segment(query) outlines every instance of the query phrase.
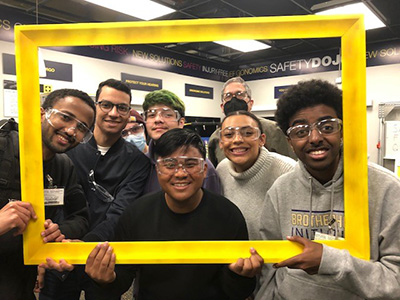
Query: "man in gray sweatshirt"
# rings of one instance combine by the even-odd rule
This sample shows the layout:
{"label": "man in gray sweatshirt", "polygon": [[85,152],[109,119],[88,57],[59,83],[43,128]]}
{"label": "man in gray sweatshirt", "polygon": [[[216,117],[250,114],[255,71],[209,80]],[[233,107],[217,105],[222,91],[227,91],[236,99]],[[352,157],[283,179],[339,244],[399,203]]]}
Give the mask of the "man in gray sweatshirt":
{"label": "man in gray sweatshirt", "polygon": [[277,103],[276,119],[282,131],[286,132],[289,141],[299,159],[293,171],[278,178],[267,194],[260,221],[261,225],[261,238],[271,240],[287,239],[298,243],[304,247],[302,253],[272,266],[268,264],[264,269],[260,288],[255,299],[400,299],[400,240],[399,236],[400,224],[400,180],[391,172],[375,164],[368,164],[368,189],[370,244],[370,260],[366,261],[352,256],[347,250],[334,248],[312,241],[319,239],[336,239],[344,237],[343,163],[342,152],[342,92],[327,81],[311,80],[299,83],[288,90]]}

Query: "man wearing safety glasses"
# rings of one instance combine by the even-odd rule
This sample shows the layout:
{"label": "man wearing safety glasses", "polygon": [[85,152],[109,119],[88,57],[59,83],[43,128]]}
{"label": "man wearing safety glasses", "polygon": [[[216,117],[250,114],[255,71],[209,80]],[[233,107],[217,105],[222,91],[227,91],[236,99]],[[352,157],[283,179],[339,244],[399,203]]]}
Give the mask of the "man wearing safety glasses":
{"label": "man wearing safety glasses", "polygon": [[345,227],[344,218],[344,185],[342,147],[342,92],[335,86],[325,81],[311,80],[298,83],[282,95],[277,104],[276,119],[283,132],[286,132],[289,142],[300,160],[293,171],[279,177],[269,191],[260,217],[262,239],[273,240],[287,239],[300,245],[304,249],[301,254],[265,268],[263,275],[261,287],[255,299],[400,299],[400,241],[399,237],[400,223],[400,181],[394,174],[386,169],[372,163],[368,163],[368,186],[369,224],[358,224],[362,226],[369,226],[370,236],[370,261],[364,260],[354,257],[345,249],[337,249],[314,241],[317,240],[335,240],[344,238]]}
{"label": "man wearing safety glasses", "polygon": [[[192,130],[176,128],[167,132],[159,139],[154,151],[157,164],[157,174],[162,190],[142,197],[126,209],[117,226],[115,241],[176,241],[199,240],[247,240],[248,236],[245,221],[239,209],[227,199],[202,187],[208,168],[205,158],[206,151],[200,136]],[[96,283],[97,294],[94,299],[116,299],[127,290],[136,276],[135,286],[139,293],[134,298],[143,300],[160,299],[170,300],[181,299],[207,299],[211,300],[232,299],[246,299],[252,292],[256,284],[255,275],[261,270],[263,260],[254,248],[250,249],[249,258],[240,258],[232,264],[173,264],[125,265],[115,266],[116,256],[107,242],[96,246],[87,259],[85,271]]]}
{"label": "man wearing safety glasses", "polygon": [[[154,156],[154,147],[161,136],[170,129],[179,128],[183,128],[185,121],[185,105],[179,97],[173,93],[167,90],[157,90],[146,95],[145,100],[142,105],[144,112],[144,120],[146,124],[146,130],[148,135],[151,139],[148,150],[147,156],[150,158],[152,165],[151,173],[145,188],[145,193],[159,191],[161,188],[157,178],[156,165],[156,160]],[[221,193],[221,188],[218,176],[214,167],[210,161],[206,159],[208,166],[208,170],[207,175],[203,183],[203,187],[208,189],[217,193]]]}
{"label": "man wearing safety glasses", "polygon": [[[81,239],[88,229],[88,214],[85,195],[80,185],[78,185],[74,167],[70,159],[63,153],[81,143],[86,143],[93,135],[89,128],[93,125],[95,114],[95,107],[93,101],[86,93],[72,89],[61,89],[52,92],[46,98],[41,108],[42,144],[44,184],[45,218],[44,229],[41,234],[44,242],[61,241],[65,238],[72,239]],[[7,188],[1,188],[0,207],[0,264],[1,268],[0,277],[0,296],[5,299],[36,299],[33,292],[36,275],[36,266],[23,266],[22,245],[22,234],[31,218],[36,219],[36,215],[28,199],[36,195],[29,195],[21,203],[20,186],[18,144],[18,135],[10,132],[9,136],[16,140],[11,143],[15,145],[12,154],[8,153],[14,160],[9,162],[8,172],[15,175],[13,182],[19,185],[14,191],[9,184]],[[3,167],[3,160],[0,165]]]}
{"label": "man wearing safety glasses", "polygon": [[[119,218],[126,207],[142,195],[145,183],[149,173],[150,165],[148,158],[135,146],[125,141],[122,136],[122,132],[129,120],[130,114],[131,91],[129,87],[119,80],[109,79],[99,84],[96,94],[96,118],[93,133],[93,137],[88,143],[80,145],[67,153],[75,165],[80,183],[84,190],[87,200],[89,212],[89,232],[81,239],[86,242],[97,241],[106,241],[113,238],[115,228]],[[82,270],[78,269],[56,282],[51,290],[46,290],[46,282],[40,295],[40,299],[61,299],[78,299],[82,289],[87,295],[91,292],[87,290],[88,279]]]}

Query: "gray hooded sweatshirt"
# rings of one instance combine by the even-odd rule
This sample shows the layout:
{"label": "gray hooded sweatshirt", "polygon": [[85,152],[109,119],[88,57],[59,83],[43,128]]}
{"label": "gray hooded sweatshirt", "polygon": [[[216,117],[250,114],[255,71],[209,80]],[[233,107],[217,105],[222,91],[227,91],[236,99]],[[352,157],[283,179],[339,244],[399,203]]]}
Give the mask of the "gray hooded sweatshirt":
{"label": "gray hooded sweatshirt", "polygon": [[[265,266],[261,280],[261,287],[257,294],[256,299],[284,299],[288,300],[335,299],[351,300],[356,299],[400,299],[400,180],[391,172],[375,164],[368,164],[368,173],[369,219],[370,239],[370,262],[351,256],[347,250],[343,250],[323,245],[323,252],[318,274],[309,276],[304,270],[281,268],[274,270],[270,264]],[[285,240],[287,235],[297,235],[310,239],[314,239],[315,230],[327,234],[329,221],[334,217],[336,221],[332,226],[334,235],[344,237],[343,167],[342,159],[332,180],[323,185],[310,175],[302,163],[298,162],[293,171],[278,178],[267,194],[267,198],[260,218],[261,238],[268,240]]]}

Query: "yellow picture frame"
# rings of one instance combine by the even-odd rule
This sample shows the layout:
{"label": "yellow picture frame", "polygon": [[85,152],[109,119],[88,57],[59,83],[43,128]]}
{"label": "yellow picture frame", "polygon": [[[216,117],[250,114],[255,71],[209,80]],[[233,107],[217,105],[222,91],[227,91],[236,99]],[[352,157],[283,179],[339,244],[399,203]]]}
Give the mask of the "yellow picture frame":
{"label": "yellow picture frame", "polygon": [[[38,220],[31,222],[23,236],[24,244],[24,258],[26,264],[37,264],[44,261],[47,256],[57,260],[63,258],[73,264],[83,264],[96,243],[43,243],[39,233],[43,230],[44,215],[40,113],[38,61],[38,47],[60,46],[107,45],[185,42],[200,42],[217,40],[319,38],[339,37],[341,41],[344,133],[345,223],[345,240],[327,241],[321,242],[334,247],[348,249],[352,255],[364,259],[369,259],[369,235],[367,175],[366,102],[366,45],[363,15],[329,16],[313,16],[304,16],[209,19],[137,22],[37,25],[21,25],[15,27],[16,62],[20,128],[20,145],[22,200],[31,202],[38,216]],[[190,241],[188,242],[112,242],[118,263],[230,263],[241,257],[249,256],[249,247],[255,247],[268,263],[277,262],[300,253],[301,247],[290,241]]]}

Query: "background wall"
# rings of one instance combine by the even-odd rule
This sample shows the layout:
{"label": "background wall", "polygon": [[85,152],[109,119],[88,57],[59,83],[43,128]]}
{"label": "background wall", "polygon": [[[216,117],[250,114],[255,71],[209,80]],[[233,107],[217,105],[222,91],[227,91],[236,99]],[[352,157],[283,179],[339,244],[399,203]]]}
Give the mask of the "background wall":
{"label": "background wall", "polygon": [[[203,79],[140,67],[59,52],[43,49],[44,59],[65,63],[73,64],[73,81],[69,82],[44,79],[40,79],[40,83],[51,85],[53,89],[64,88],[75,88],[83,90],[91,95],[95,95],[98,83],[109,78],[121,79],[121,72],[137,75],[163,79],[163,88],[175,92],[186,103],[186,116],[213,117],[223,117],[220,107],[220,93],[223,83],[211,80]],[[378,151],[377,147],[379,122],[378,115],[378,107],[381,102],[400,101],[400,64],[394,64],[367,68],[367,100],[369,104],[367,112],[368,153],[370,162],[378,162]],[[261,80],[249,81],[255,102],[254,111],[258,116],[273,116],[276,102],[274,98],[274,87],[294,84],[301,80],[316,78],[325,79],[335,84],[335,78],[339,77],[339,71],[328,72]],[[184,96],[185,83],[206,86],[214,88],[214,100]],[[14,54],[14,44],[0,41],[1,53]],[[133,102],[142,104],[146,92],[132,90]],[[0,117],[4,119],[3,106],[3,85],[0,84]],[[16,76],[0,74],[0,80],[16,80]],[[135,104],[134,109],[141,110],[141,105]],[[0,67],[2,70],[2,63],[0,59]]]}
{"label": "background wall", "polygon": [[[177,94],[185,103],[186,107],[186,115],[193,116],[221,117],[222,113],[220,106],[220,93],[223,83],[215,81],[192,77],[125,64],[70,54],[52,50],[42,49],[43,59],[58,62],[72,64],[73,78],[73,82],[51,80],[43,78],[39,79],[41,84],[51,85],[53,90],[61,88],[74,88],[82,90],[94,97],[99,83],[109,78],[121,79],[121,73],[125,73],[154,78],[162,79],[163,83],[163,88],[170,90]],[[185,83],[210,87],[214,88],[214,99],[207,99],[185,96]],[[143,91],[132,90],[132,97],[133,107],[138,110],[141,110],[141,105],[147,92]],[[0,41],[0,48],[2,53],[14,54],[14,44],[6,42]],[[4,119],[3,94],[3,84],[1,84],[0,96],[0,117]],[[1,83],[4,79],[16,81],[16,76],[3,74],[0,74]],[[2,71],[2,61],[0,58],[0,67]]]}

